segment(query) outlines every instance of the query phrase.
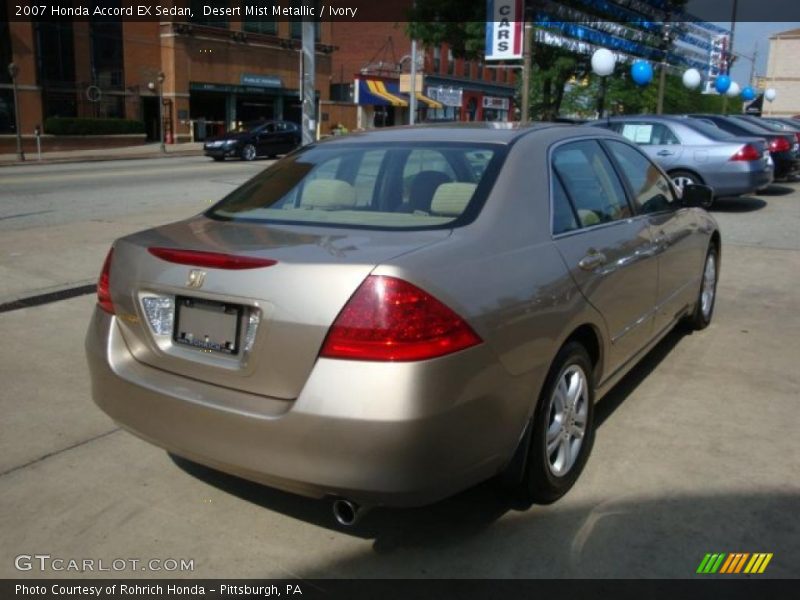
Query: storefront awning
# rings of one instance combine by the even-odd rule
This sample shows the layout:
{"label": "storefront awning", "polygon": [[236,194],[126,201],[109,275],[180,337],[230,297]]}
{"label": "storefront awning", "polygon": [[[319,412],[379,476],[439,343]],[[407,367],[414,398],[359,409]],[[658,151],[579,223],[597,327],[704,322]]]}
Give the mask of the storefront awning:
{"label": "storefront awning", "polygon": [[358,104],[363,105],[375,105],[404,107],[408,107],[408,101],[398,92],[399,82],[388,82],[376,79],[358,79]]}
{"label": "storefront awning", "polygon": [[417,100],[426,106],[430,108],[436,109],[440,109],[444,107],[442,103],[435,100],[425,95],[420,92],[416,92],[416,96]]}

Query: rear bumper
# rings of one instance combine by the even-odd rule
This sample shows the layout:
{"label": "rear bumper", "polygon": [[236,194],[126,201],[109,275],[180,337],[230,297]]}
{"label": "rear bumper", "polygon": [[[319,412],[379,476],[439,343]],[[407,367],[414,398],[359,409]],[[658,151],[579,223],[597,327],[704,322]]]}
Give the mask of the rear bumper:
{"label": "rear bumper", "polygon": [[710,179],[706,182],[714,189],[715,197],[738,196],[753,193],[771,184],[774,179],[774,173],[773,169],[762,169],[755,171],[750,171],[732,172],[720,174],[712,180]]}
{"label": "rear bumper", "polygon": [[532,407],[529,385],[510,378],[485,344],[457,354],[421,364],[356,363],[319,359],[300,396],[294,402],[249,394],[181,377],[137,362],[130,354],[114,318],[96,309],[85,340],[94,398],[97,405],[125,429],[180,456],[238,476],[309,497],[339,496],[367,505],[415,506],[444,498],[494,475],[511,459]]}
{"label": "rear bumper", "polygon": [[775,179],[781,179],[787,177],[792,174],[797,172],[800,168],[800,159],[796,159],[792,152],[782,152],[778,153],[771,153],[775,164]]}

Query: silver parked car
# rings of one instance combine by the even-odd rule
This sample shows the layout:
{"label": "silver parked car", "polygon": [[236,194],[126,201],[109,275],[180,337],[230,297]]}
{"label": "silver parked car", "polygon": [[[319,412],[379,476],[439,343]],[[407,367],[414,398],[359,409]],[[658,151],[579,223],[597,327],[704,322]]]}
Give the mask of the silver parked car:
{"label": "silver parked car", "polygon": [[716,197],[737,196],[752,193],[769,185],[774,179],[774,167],[765,139],[758,137],[736,137],[703,120],[672,116],[639,115],[614,117],[591,122],[591,125],[605,127],[623,135],[638,145],[667,172],[678,187],[688,184],[703,183],[713,188]]}
{"label": "silver parked car", "polygon": [[534,501],[553,502],[573,485],[589,455],[594,435],[593,405],[681,319],[700,329],[712,319],[721,248],[717,224],[703,209],[712,199],[708,186],[687,186],[679,193],[661,170],[627,139],[602,129],[550,124],[523,128],[484,125],[401,128],[352,135],[305,147],[254,177],[202,215],[117,239],[107,257],[98,284],[98,302],[86,338],[94,401],[126,430],[193,461],[306,496],[332,498],[337,519],[346,525],[357,519],[359,505],[420,505],[440,499],[502,472]]}

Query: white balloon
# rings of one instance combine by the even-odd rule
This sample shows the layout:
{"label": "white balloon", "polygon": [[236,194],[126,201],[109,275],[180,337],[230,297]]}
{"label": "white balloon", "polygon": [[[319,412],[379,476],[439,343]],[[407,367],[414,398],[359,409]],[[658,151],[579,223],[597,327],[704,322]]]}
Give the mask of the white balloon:
{"label": "white balloon", "polygon": [[726,96],[733,98],[737,97],[741,93],[741,89],[738,83],[734,81],[732,81],[729,88],[726,92]]}
{"label": "white balloon", "polygon": [[615,55],[610,50],[602,48],[595,51],[591,59],[591,64],[593,72],[599,76],[604,77],[613,74],[616,61]]}
{"label": "white balloon", "polygon": [[686,88],[691,89],[695,89],[700,86],[702,81],[702,77],[700,73],[697,69],[692,68],[685,71],[682,78],[683,84]]}
{"label": "white balloon", "polygon": [[764,96],[766,100],[770,102],[774,101],[777,95],[777,94],[776,90],[772,88],[769,88],[764,92]]}

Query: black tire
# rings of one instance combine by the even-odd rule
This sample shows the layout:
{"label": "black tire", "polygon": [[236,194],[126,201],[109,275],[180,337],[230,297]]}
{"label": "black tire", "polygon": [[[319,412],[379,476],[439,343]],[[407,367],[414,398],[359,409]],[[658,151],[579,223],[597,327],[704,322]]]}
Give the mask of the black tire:
{"label": "black tire", "polygon": [[241,159],[245,161],[250,161],[254,160],[257,156],[257,152],[255,146],[251,144],[247,144],[242,147],[240,154]]}
{"label": "black tire", "polygon": [[215,162],[220,162],[224,161],[224,157],[218,157],[214,156],[216,157],[212,157]]}
{"label": "black tire", "polygon": [[[526,501],[544,504],[552,503],[567,493],[577,480],[591,452],[594,439],[594,379],[592,363],[586,349],[578,342],[569,342],[559,351],[548,374],[531,424],[531,433],[523,479],[519,491]],[[559,428],[553,413],[553,397],[559,383],[568,371],[578,367],[585,377],[586,395],[581,401],[586,407],[584,432],[574,463],[562,474],[556,474],[551,463],[551,458],[559,452],[547,453],[547,429]]]}
{"label": "black tire", "polygon": [[[719,253],[716,246],[713,242],[709,247],[704,261],[700,287],[693,312],[686,318],[686,323],[692,330],[702,330],[709,326],[713,317],[717,293],[716,290],[719,277]],[[710,302],[710,306],[704,311],[703,296],[706,286],[706,278],[710,257],[713,257],[714,272],[713,283],[713,293]]]}

